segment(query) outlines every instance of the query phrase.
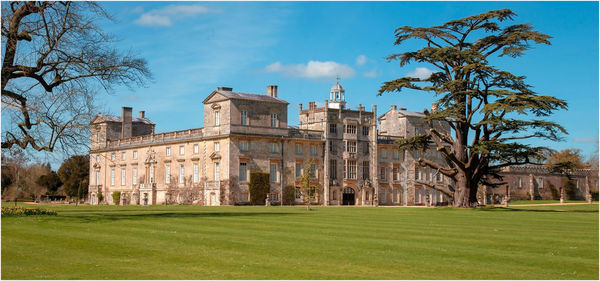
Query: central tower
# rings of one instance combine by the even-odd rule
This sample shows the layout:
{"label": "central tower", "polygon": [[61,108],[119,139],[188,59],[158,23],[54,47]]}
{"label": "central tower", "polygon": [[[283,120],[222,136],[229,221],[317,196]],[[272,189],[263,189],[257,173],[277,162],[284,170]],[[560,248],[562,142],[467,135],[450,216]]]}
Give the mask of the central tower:
{"label": "central tower", "polygon": [[330,108],[337,109],[345,109],[346,104],[345,97],[345,91],[341,85],[339,83],[339,75],[337,78],[336,84],[332,86],[331,90],[330,91],[330,98],[328,103],[328,107]]}

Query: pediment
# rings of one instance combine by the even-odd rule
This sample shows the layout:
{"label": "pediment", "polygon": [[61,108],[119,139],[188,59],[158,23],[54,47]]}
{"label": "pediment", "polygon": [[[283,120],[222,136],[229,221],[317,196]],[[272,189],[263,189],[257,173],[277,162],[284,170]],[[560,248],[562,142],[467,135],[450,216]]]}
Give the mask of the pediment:
{"label": "pediment", "polygon": [[208,104],[222,101],[230,99],[217,91],[213,91],[203,102],[204,104]]}
{"label": "pediment", "polygon": [[211,153],[209,157],[213,160],[220,159],[221,159],[221,155],[217,152],[212,152],[214,153]]}

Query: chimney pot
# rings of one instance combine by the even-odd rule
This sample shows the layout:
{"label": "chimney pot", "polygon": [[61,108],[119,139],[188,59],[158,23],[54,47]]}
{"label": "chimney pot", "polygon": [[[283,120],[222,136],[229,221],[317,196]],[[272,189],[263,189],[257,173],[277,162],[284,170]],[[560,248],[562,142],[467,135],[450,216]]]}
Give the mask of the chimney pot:
{"label": "chimney pot", "polygon": [[301,102],[299,105],[299,111],[302,111],[303,110],[303,106]]}
{"label": "chimney pot", "polygon": [[268,85],[267,88],[267,92],[268,96],[277,98],[277,90],[278,86],[276,85]]}
{"label": "chimney pot", "polygon": [[145,111],[139,111],[139,118],[145,118]]}

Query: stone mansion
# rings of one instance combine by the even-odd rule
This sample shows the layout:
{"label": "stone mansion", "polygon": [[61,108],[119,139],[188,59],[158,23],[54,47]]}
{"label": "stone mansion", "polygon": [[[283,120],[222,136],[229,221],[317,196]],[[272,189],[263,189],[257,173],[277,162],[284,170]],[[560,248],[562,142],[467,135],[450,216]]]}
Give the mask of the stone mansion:
{"label": "stone mansion", "polygon": [[[329,97],[322,108],[310,101],[307,108],[299,104],[299,125],[294,127],[288,124],[288,102],[278,97],[278,86],[267,86],[267,95],[242,93],[226,87],[219,87],[204,99],[204,128],[160,133],[154,132],[155,125],[141,110],[138,117],[133,117],[132,108],[123,107],[121,116],[104,115],[98,114],[91,123],[90,173],[88,202],[98,204],[98,193],[102,193],[105,201],[114,205],[112,192],[120,192],[120,204],[181,204],[226,205],[249,204],[249,172],[257,171],[269,173],[270,181],[269,201],[273,204],[281,204],[284,186],[296,186],[296,202],[301,202],[299,179],[309,165],[313,176],[312,185],[321,190],[316,204],[329,205],[424,205],[426,200],[432,204],[444,204],[449,198],[430,186],[452,184],[450,180],[434,170],[417,166],[415,160],[419,155],[419,151],[399,150],[396,140],[422,134],[427,126],[421,119],[425,114],[394,106],[378,117],[376,105],[369,111],[360,104],[356,110],[346,107],[345,91],[338,81],[331,89]],[[441,161],[440,155],[431,150],[425,156],[435,161]]]}

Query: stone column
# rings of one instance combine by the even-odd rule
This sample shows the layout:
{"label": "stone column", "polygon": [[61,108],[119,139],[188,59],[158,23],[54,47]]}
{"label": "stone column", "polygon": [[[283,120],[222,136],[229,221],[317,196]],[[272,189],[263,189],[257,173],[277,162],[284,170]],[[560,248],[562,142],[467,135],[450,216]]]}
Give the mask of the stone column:
{"label": "stone column", "polygon": [[328,109],[328,102],[329,101],[325,100],[324,107],[325,111],[324,124],[323,131],[325,140],[323,152],[324,159],[323,168],[323,190],[324,194],[323,205],[328,207],[330,202],[330,194],[329,163],[330,156],[329,153],[329,142],[330,144],[329,135]]}
{"label": "stone column", "polygon": [[534,182],[534,178],[533,174],[529,174],[529,178],[530,192],[530,200],[534,200],[535,198],[535,191]]}

